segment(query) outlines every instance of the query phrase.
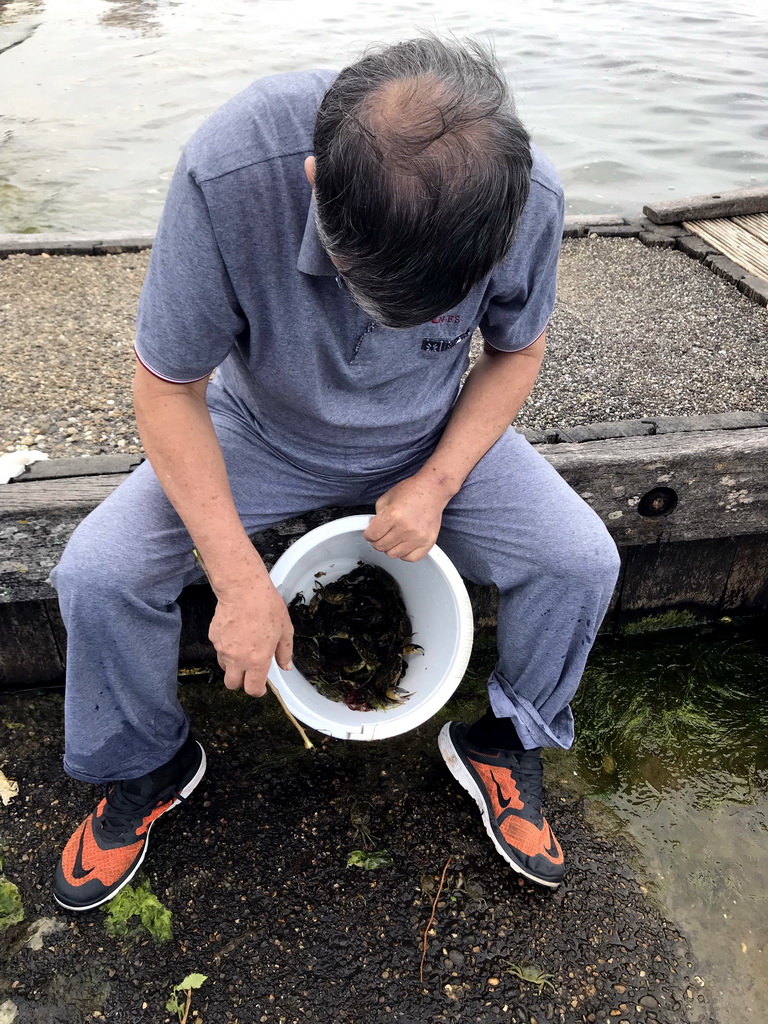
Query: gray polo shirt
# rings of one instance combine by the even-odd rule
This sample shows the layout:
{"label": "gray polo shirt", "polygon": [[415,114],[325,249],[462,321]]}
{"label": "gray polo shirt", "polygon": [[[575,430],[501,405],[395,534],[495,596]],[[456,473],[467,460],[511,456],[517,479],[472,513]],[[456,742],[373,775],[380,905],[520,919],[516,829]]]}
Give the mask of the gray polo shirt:
{"label": "gray polo shirt", "polygon": [[532,188],[509,256],[457,306],[428,323],[403,331],[380,326],[354,304],[319,241],[303,160],[312,153],[313,126],[318,105],[335,72],[316,71],[278,75],[258,80],[212,115],[187,144],[171,183],[139,305],[136,345],[138,358],[154,375],[179,384],[201,379],[219,366],[216,381],[235,397],[264,442],[298,465],[324,473],[373,473],[392,469],[434,446],[448,418],[468,361],[471,334],[478,325],[491,347],[512,352],[530,345],[542,333],[553,310],[563,213],[563,192],[551,164],[533,147]]}

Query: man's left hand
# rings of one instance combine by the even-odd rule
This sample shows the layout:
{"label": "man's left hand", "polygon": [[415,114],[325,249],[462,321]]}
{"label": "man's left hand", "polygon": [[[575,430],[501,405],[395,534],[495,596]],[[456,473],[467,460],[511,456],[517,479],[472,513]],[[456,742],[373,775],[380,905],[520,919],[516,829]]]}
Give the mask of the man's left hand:
{"label": "man's left hand", "polygon": [[402,481],[383,494],[376,503],[376,514],[362,536],[377,550],[385,553],[390,557],[412,562],[420,560],[435,544],[440,529],[443,511],[452,494],[419,473]]}

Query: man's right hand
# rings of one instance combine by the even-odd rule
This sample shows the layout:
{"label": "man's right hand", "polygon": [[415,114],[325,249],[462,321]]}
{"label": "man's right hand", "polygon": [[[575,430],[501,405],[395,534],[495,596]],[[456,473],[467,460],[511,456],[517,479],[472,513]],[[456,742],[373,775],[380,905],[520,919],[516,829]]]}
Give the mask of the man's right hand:
{"label": "man's right hand", "polygon": [[225,673],[224,680],[225,686],[233,691],[242,688],[250,695],[259,697],[265,694],[267,677],[273,654],[280,668],[288,670],[292,669],[293,628],[286,605],[268,576],[259,576],[245,584],[222,589],[217,588],[217,607],[209,631],[209,637],[216,650],[219,664]]}
{"label": "man's right hand", "polygon": [[142,441],[158,480],[186,527],[196,549],[202,554],[218,604],[209,632],[229,689],[243,688],[253,696],[264,696],[269,668],[273,654],[281,668],[291,669],[293,630],[285,603],[274,587],[262,561],[243,528],[233,500],[223,456],[206,403],[207,378],[185,384],[171,383],[158,378],[137,361],[134,385],[134,404]]}

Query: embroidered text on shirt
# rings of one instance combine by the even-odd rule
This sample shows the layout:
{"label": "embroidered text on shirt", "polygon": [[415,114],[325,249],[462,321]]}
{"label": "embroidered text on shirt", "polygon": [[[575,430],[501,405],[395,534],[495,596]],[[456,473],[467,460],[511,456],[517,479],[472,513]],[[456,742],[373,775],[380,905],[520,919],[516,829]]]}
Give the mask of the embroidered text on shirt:
{"label": "embroidered text on shirt", "polygon": [[471,335],[472,331],[471,328],[455,338],[449,339],[432,339],[426,338],[422,340],[421,349],[427,352],[443,352],[451,349]]}

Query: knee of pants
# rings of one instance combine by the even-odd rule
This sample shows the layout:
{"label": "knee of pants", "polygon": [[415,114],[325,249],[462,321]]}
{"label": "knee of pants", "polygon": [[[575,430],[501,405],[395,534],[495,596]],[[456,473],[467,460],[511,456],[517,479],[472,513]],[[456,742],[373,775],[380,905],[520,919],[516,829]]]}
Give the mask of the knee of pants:
{"label": "knee of pants", "polygon": [[616,583],[620,568],[620,556],[614,541],[598,517],[594,516],[588,527],[575,543],[566,546],[566,550],[561,549],[557,563],[558,575],[565,575],[583,588],[596,591],[612,590]]}
{"label": "knee of pants", "polygon": [[119,535],[107,534],[88,516],[74,531],[59,562],[51,573],[50,580],[61,598],[69,598],[76,594],[102,600],[109,596],[141,588],[143,575],[140,561],[130,556]]}
{"label": "knee of pants", "polygon": [[597,515],[587,509],[587,515],[575,521],[571,520],[561,533],[551,536],[542,536],[532,555],[532,562],[538,574],[545,578],[560,580],[584,594],[603,595],[612,591],[618,577],[620,562],[619,554],[614,541]]}

